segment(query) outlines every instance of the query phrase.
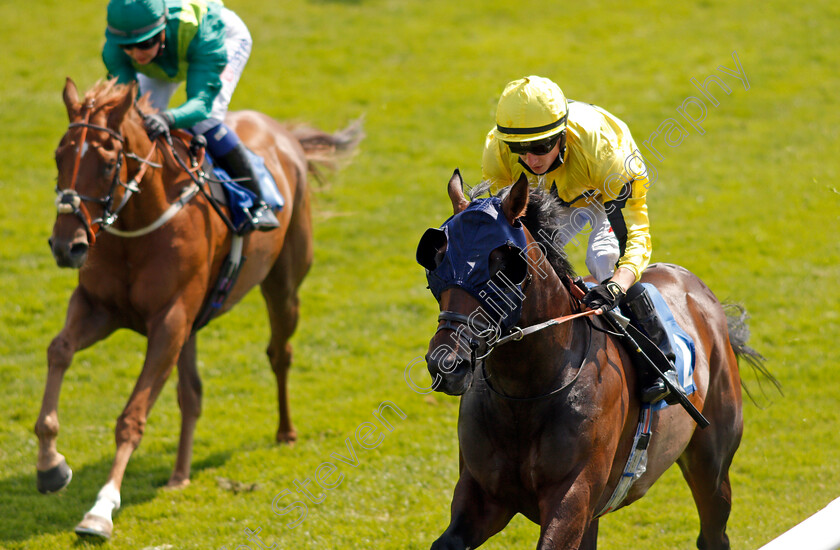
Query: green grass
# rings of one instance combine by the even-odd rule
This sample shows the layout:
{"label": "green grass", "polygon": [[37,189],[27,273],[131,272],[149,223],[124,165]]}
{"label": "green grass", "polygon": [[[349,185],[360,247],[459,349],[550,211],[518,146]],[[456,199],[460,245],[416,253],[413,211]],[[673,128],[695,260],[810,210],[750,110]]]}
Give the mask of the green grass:
{"label": "green grass", "polygon": [[[840,329],[840,188],[836,150],[840,114],[837,35],[840,7],[825,0],[803,4],[706,1],[675,6],[666,1],[571,3],[477,1],[320,0],[283,2],[229,0],[253,32],[256,46],[232,105],[336,129],[364,113],[368,135],[355,162],[315,199],[316,262],[305,284],[291,380],[293,414],[300,437],[293,449],[272,444],[277,418],[272,374],[264,357],[267,329],[260,296],[253,292],[235,310],[200,333],[199,356],[205,391],[204,412],[196,432],[192,485],[178,492],[163,490],[174,461],[180,420],[172,379],[151,414],[146,433],[127,470],[111,548],[232,548],[248,543],[243,530],[261,528],[261,539],[280,548],[427,548],[448,524],[449,503],[457,475],[456,398],[414,394],[402,378],[406,364],[425,352],[437,308],[412,257],[421,232],[449,216],[445,184],[456,165],[471,184],[479,180],[481,147],[504,83],[530,73],[554,78],[570,97],[602,105],[628,123],[640,144],[668,117],[681,121],[689,133],[677,148],[659,142],[658,180],[649,196],[656,260],[682,264],[702,277],[720,297],[744,303],[752,315],[753,344],[785,387],[785,397],[760,398],[763,408],[745,404],[745,436],[732,468],[734,506],[729,529],[734,548],[757,548],[837,497],[840,490],[837,378],[840,374],[836,337]],[[0,518],[0,549],[88,547],[71,533],[106,478],[113,455],[113,427],[143,363],[144,339],[124,331],[77,355],[62,387],[59,448],[75,471],[69,489],[47,498],[35,490],[36,439],[32,431],[45,381],[45,347],[60,328],[77,274],[56,268],[45,244],[54,218],[52,153],[68,122],[60,97],[65,75],[86,90],[104,73],[99,59],[106,2],[0,2],[3,23],[0,95],[0,195],[5,201],[0,223]],[[692,548],[699,528],[690,494],[677,470],[672,468],[642,501],[601,521],[603,548]],[[292,530],[271,510],[273,496],[314,474],[335,453],[346,454],[344,441],[387,399],[407,413],[374,451],[357,450],[358,467],[336,463],[345,478]],[[688,96],[701,96],[689,81],[717,73],[733,90],[708,109],[703,136],[683,122],[676,110]],[[485,548],[533,548],[539,529],[519,516]],[[734,68],[731,52],[736,51],[751,87],[717,71],[718,65]],[[217,477],[258,485],[237,495],[219,486]],[[582,269],[582,250],[569,254]],[[415,368],[415,379],[426,380],[423,367]]]}

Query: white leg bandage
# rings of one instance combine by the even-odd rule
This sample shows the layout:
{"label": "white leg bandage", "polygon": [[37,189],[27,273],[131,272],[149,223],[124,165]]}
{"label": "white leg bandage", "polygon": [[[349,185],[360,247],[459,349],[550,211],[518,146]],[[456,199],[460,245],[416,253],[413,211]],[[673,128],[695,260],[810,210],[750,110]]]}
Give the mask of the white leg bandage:
{"label": "white leg bandage", "polygon": [[98,493],[96,502],[89,514],[104,518],[108,520],[112,520],[112,512],[120,507],[121,501],[120,493],[113,484],[109,482]]}

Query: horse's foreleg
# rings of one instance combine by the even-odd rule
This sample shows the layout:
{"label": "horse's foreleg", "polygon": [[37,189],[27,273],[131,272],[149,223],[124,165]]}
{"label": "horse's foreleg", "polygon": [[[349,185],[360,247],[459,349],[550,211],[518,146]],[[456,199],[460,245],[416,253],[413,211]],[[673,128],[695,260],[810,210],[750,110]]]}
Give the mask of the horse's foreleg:
{"label": "horse's foreleg", "polygon": [[465,468],[462,468],[461,476],[456,486],[451,507],[451,517],[450,524],[446,530],[431,546],[431,550],[463,550],[476,548],[507,525],[513,516],[514,512],[491,499],[480,487]]}
{"label": "horse's foreleg", "polygon": [[110,538],[113,528],[111,513],[120,507],[120,488],[129,459],[141,441],[148,413],[159,395],[180,353],[182,347],[188,335],[189,329],[183,307],[174,307],[149,323],[147,353],[141,373],[126,406],[118,419],[115,431],[116,447],[115,458],[107,481],[98,494],[96,504],[85,516],[75,530],[78,535],[90,535],[106,539]]}
{"label": "horse's foreleg", "polygon": [[64,375],[71,363],[74,353],[91,345],[109,335],[116,327],[113,317],[105,310],[94,306],[78,287],[71,296],[64,327],[52,341],[47,351],[48,371],[41,410],[34,430],[39,439],[39,450],[37,464],[37,482],[38,490],[43,493],[51,493],[59,490],[69,484],[72,474],[63,455],[57,452],[56,443],[59,427],[57,408]]}
{"label": "horse's foreleg", "polygon": [[193,436],[197,421],[201,413],[202,399],[202,385],[196,365],[196,341],[197,335],[193,333],[182,348],[178,361],[178,401],[181,412],[181,429],[176,464],[167,486],[173,488],[182,487],[189,484],[193,443]]}
{"label": "horse's foreleg", "polygon": [[599,520],[595,519],[590,524],[588,529],[583,536],[579,550],[597,550],[597,541]]}
{"label": "horse's foreleg", "polygon": [[540,514],[541,533],[537,547],[538,550],[595,549],[597,533],[597,522],[594,527],[591,522],[590,497],[590,487],[580,476],[569,488],[561,487],[541,497],[539,502]]}

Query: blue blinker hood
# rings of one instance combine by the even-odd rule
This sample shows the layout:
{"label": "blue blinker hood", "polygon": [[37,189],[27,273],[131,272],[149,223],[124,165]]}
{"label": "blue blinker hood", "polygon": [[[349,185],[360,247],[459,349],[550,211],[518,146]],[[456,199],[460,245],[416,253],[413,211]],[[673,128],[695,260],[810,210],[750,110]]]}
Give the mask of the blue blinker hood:
{"label": "blue blinker hood", "polygon": [[[506,332],[520,319],[523,295],[522,281],[509,281],[504,276],[491,279],[489,268],[489,259],[491,252],[500,247],[508,246],[520,253],[527,245],[525,234],[519,219],[512,226],[507,220],[502,210],[500,197],[473,200],[464,211],[450,218],[438,229],[431,228],[422,236],[417,252],[418,262],[425,266],[430,290],[438,302],[444,289],[455,287],[465,290],[479,301],[486,316]],[[446,252],[440,264],[433,269],[424,258],[434,257],[434,250],[446,244]]]}

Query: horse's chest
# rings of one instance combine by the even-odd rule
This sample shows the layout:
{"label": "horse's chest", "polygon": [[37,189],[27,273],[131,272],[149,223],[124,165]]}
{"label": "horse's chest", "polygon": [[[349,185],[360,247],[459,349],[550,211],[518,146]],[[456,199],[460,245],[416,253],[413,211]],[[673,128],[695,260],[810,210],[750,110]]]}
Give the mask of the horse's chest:
{"label": "horse's chest", "polygon": [[574,439],[560,437],[551,426],[532,422],[520,422],[513,418],[498,419],[490,424],[462,418],[459,423],[459,435],[462,455],[471,474],[486,492],[498,498],[512,498],[518,500],[526,500],[534,497],[541,487],[561,481],[574,465],[571,459],[576,453]]}

